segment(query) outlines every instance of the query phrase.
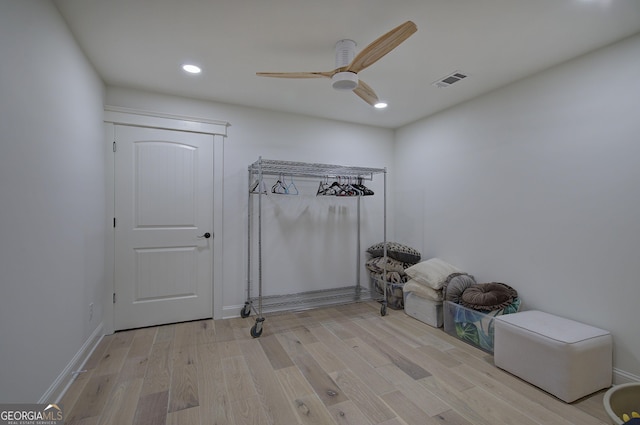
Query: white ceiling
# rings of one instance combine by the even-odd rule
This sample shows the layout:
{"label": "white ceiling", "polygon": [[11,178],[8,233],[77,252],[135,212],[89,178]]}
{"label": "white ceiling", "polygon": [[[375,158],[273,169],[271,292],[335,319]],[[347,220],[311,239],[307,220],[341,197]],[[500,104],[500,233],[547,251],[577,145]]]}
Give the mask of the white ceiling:
{"label": "white ceiling", "polygon": [[[640,32],[640,0],[245,0],[54,0],[82,48],[107,84],[219,102],[258,107],[391,128],[396,128],[628,36]],[[333,90],[328,79],[283,79],[256,77],[256,71],[328,71],[334,69],[334,45],[339,39],[350,38],[358,43],[357,51],[406,20],[414,20],[419,30],[396,49],[358,75],[390,106],[385,110],[376,110],[351,93]],[[430,83],[458,70],[470,76],[448,88],[438,89]],[[197,77],[184,74],[179,66],[187,61],[202,65],[203,73]]]}

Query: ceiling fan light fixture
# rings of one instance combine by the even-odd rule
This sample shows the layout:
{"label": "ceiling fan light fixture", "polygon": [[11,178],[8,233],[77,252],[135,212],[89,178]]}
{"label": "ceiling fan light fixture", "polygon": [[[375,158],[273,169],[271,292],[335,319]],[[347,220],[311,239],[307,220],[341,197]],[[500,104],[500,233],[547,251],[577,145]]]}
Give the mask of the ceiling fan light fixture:
{"label": "ceiling fan light fixture", "polygon": [[188,73],[193,74],[197,74],[201,73],[201,68],[195,65],[191,64],[183,64],[182,67],[183,70]]}
{"label": "ceiling fan light fixture", "polygon": [[358,85],[358,77],[356,73],[346,71],[344,72],[338,72],[332,76],[332,87],[337,90],[351,90],[355,89]]}
{"label": "ceiling fan light fixture", "polygon": [[380,101],[373,105],[377,109],[384,109],[389,105],[386,102]]}

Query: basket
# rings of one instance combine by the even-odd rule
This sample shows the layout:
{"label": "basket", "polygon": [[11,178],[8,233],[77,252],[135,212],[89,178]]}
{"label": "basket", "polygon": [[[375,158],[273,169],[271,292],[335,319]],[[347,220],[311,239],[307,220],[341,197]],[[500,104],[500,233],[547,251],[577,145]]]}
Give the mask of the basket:
{"label": "basket", "polygon": [[[404,309],[404,303],[403,288],[406,283],[391,282],[387,282],[386,287],[387,291],[386,298],[388,307],[396,310],[400,310]],[[382,297],[383,293],[384,282],[381,277],[371,274],[370,277],[371,281],[371,285],[378,294]]]}
{"label": "basket", "polygon": [[603,400],[605,410],[610,418],[612,425],[623,425],[622,415],[626,413],[630,416],[632,411],[640,412],[640,382],[635,382],[612,386],[605,394]]}

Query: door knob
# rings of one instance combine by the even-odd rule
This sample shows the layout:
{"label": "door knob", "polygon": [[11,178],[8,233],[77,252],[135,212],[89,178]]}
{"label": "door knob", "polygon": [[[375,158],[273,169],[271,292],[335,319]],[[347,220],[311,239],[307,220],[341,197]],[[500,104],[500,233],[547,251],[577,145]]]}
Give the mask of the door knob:
{"label": "door knob", "polygon": [[199,238],[203,238],[208,239],[212,236],[211,233],[207,232],[202,235],[197,237]]}

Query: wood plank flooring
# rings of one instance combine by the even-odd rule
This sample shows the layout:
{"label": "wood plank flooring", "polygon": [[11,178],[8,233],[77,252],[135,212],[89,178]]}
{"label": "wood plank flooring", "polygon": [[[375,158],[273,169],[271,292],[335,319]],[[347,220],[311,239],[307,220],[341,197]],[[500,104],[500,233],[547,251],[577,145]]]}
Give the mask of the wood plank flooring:
{"label": "wood plank flooring", "polygon": [[567,404],[493,366],[491,356],[408,316],[402,311],[389,310],[386,317],[379,316],[379,306],[372,302],[267,316],[261,338],[252,339],[248,330],[255,322],[254,318],[198,321],[121,332],[104,337],[85,366],[87,372],[79,375],[63,397],[66,424],[99,425],[239,425],[250,424],[291,425],[422,425],[439,424],[462,425],[605,425],[609,423],[602,405],[603,391],[574,403]]}

